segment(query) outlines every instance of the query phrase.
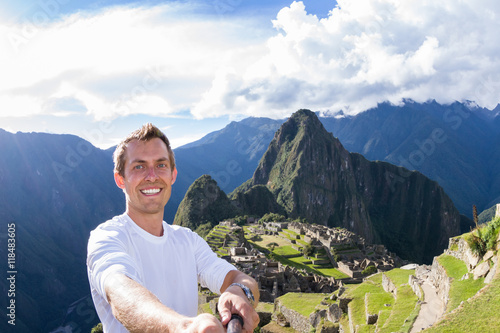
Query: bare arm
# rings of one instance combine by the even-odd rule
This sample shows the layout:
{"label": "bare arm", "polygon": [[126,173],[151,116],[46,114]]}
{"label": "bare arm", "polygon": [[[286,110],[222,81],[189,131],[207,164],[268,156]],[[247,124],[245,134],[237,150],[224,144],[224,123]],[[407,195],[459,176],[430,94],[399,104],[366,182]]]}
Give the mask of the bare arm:
{"label": "bare arm", "polygon": [[[236,313],[241,315],[244,321],[243,332],[252,332],[257,326],[259,322],[259,317],[254,308],[258,303],[260,295],[257,282],[252,278],[242,272],[235,270],[231,270],[226,276],[223,284],[221,288],[222,293],[219,299],[218,308],[221,315],[221,320],[223,325],[226,325],[230,319],[232,314]],[[255,299],[254,307],[253,308],[242,289],[237,286],[231,286],[232,283],[241,283],[251,289]]]}
{"label": "bare arm", "polygon": [[121,322],[128,331],[133,332],[220,332],[224,332],[223,328],[220,322],[213,316],[205,314],[192,318],[181,315],[161,303],[155,295],[138,283],[121,273],[116,273],[106,279],[104,288],[113,313],[117,320]]}

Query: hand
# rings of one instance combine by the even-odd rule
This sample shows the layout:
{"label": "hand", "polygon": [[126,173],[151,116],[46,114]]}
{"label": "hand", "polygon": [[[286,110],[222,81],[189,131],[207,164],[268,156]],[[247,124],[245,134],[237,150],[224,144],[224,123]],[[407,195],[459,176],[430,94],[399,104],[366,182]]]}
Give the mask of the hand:
{"label": "hand", "polygon": [[235,313],[240,315],[243,319],[244,323],[242,333],[252,333],[257,326],[260,320],[258,314],[249,302],[245,294],[241,288],[237,286],[231,286],[225,290],[225,292],[219,297],[218,308],[221,318],[222,325],[227,325],[227,324],[231,318],[231,315]]}
{"label": "hand", "polygon": [[197,316],[198,317],[190,318],[183,324],[184,328],[178,331],[180,332],[199,333],[224,333],[225,330],[220,321],[212,315],[204,313]]}

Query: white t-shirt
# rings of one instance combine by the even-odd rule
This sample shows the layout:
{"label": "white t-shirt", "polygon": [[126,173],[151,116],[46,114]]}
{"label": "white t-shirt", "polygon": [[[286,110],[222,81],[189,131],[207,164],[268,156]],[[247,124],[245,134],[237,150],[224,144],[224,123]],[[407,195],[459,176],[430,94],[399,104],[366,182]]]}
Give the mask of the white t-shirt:
{"label": "white t-shirt", "polygon": [[87,267],[90,286],[94,303],[105,332],[128,332],[114,317],[104,291],[104,281],[111,272],[120,272],[141,284],[154,294],[164,305],[185,316],[193,317],[197,315],[198,303],[198,283],[216,293],[220,293],[220,289],[227,273],[236,268],[225,260],[218,258],[203,239],[189,229],[183,227],[169,225],[163,221],[164,234],[160,237],[155,236],[141,229],[128,215],[123,214],[103,223],[91,232],[88,244]]}

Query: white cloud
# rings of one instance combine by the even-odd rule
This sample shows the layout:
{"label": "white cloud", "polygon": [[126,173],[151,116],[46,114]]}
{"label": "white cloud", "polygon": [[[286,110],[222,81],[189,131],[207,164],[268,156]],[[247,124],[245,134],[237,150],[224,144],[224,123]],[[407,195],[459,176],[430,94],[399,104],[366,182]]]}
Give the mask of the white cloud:
{"label": "white cloud", "polygon": [[339,0],[337,7],[332,10],[329,17],[321,20],[312,15],[308,15],[302,2],[294,2],[288,7],[282,9],[273,23],[278,33],[267,41],[267,50],[259,60],[232,71],[220,70],[211,88],[193,110],[198,117],[231,113],[281,117],[303,107],[318,110],[342,110],[352,113],[357,113],[384,101],[399,103],[406,97],[419,101],[434,99],[445,104],[457,100],[474,100],[483,107],[494,108],[500,101],[500,63],[498,59],[500,44],[495,41],[500,30],[500,4],[494,1],[410,0],[405,1],[389,0]]}
{"label": "white cloud", "polygon": [[220,20],[199,14],[193,3],[181,5],[165,5],[150,7],[114,7],[95,12],[81,12],[42,24],[29,23],[9,26],[0,25],[2,53],[0,57],[0,116],[26,116],[40,114],[63,114],[60,109],[54,110],[50,108],[54,99],[74,99],[86,108],[88,114],[96,120],[111,119],[120,115],[141,114],[164,116],[189,109],[209,87],[216,71],[223,65],[228,53],[242,45],[255,43],[252,26],[239,21]]}
{"label": "white cloud", "polygon": [[405,97],[421,102],[432,98],[444,103],[456,100],[473,100],[482,106],[493,108],[500,100],[500,46],[497,35],[500,30],[500,3],[489,0],[405,0],[340,0],[327,18],[321,19],[309,14],[302,2],[294,2],[280,11],[273,22],[275,30],[267,31],[249,18],[235,17],[217,18],[201,15],[188,4],[147,7],[115,7],[92,12],[81,12],[42,24],[0,25],[0,117],[45,114],[67,116],[83,112],[95,120],[109,120],[122,115],[145,114],[156,116],[171,116],[189,109],[197,119],[227,115],[231,118],[247,115],[281,118],[300,108],[335,111],[342,109],[348,113],[360,112],[383,101],[398,103]]}

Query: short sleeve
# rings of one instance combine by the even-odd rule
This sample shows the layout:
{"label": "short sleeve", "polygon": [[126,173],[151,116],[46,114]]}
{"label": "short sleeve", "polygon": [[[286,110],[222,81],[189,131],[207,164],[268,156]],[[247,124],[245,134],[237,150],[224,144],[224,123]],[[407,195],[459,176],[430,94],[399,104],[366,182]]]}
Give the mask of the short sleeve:
{"label": "short sleeve", "polygon": [[234,266],[216,255],[209,246],[206,241],[195,233],[192,233],[195,235],[196,247],[196,258],[198,274],[198,280],[201,286],[209,288],[213,292],[219,294],[226,275],[232,270],[237,270]]}
{"label": "short sleeve", "polygon": [[140,269],[133,259],[127,252],[126,238],[121,234],[119,230],[114,230],[111,228],[98,227],[96,230],[92,231],[89,239],[87,251],[87,266],[90,286],[94,289],[106,300],[107,298],[104,289],[104,283],[107,277],[112,273],[119,272],[124,274],[137,282],[141,283]]}

